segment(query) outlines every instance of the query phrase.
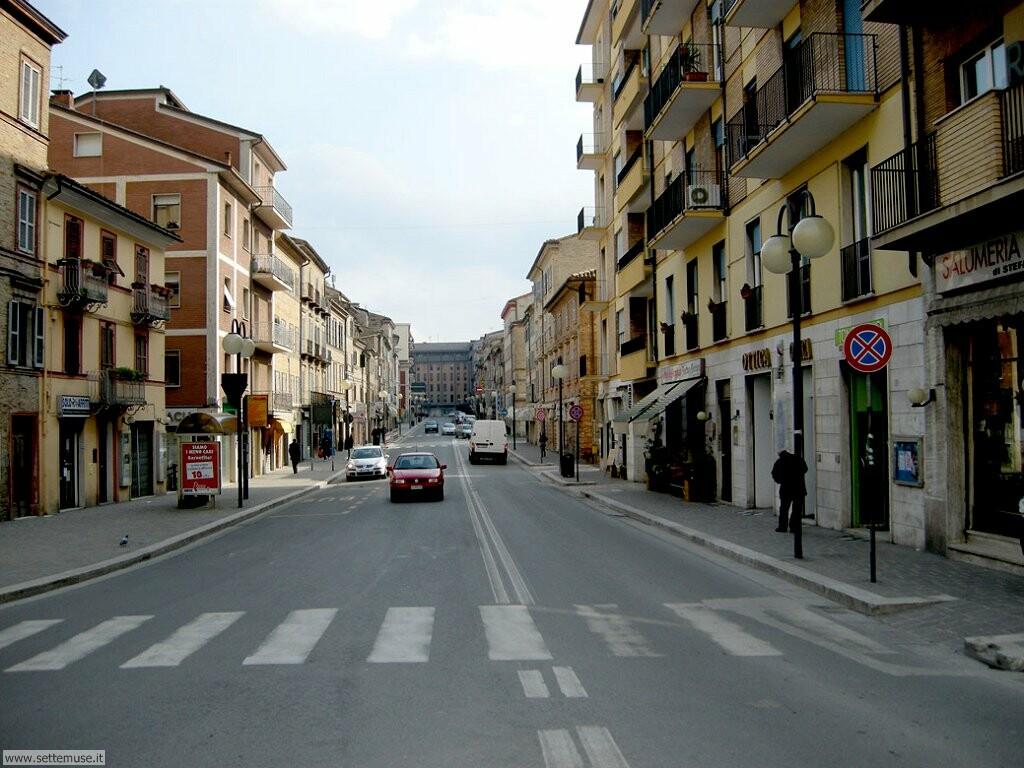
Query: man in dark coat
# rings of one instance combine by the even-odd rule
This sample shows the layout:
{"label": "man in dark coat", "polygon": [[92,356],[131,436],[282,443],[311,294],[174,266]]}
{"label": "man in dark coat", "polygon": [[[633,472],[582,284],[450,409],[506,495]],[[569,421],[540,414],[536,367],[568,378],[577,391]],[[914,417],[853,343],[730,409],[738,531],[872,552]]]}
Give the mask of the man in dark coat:
{"label": "man in dark coat", "polygon": [[301,455],[300,447],[296,439],[293,439],[290,444],[288,450],[289,455],[293,468],[293,473],[297,474],[297,468]]}
{"label": "man in dark coat", "polygon": [[797,511],[794,506],[791,516],[790,511],[796,499],[805,497],[807,492],[804,477],[809,468],[803,459],[784,449],[780,452],[771,472],[773,480],[779,485],[780,503],[779,523],[776,532],[786,532],[788,519],[788,530],[793,533],[800,522],[797,518]]}

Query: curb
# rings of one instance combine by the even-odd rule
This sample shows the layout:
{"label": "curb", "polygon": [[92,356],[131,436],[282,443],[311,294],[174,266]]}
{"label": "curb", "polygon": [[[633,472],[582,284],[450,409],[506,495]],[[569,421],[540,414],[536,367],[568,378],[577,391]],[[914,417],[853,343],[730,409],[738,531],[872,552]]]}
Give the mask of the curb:
{"label": "curb", "polygon": [[578,483],[575,479],[564,478],[555,470],[549,470],[541,473],[544,477],[553,482],[566,487],[592,486],[597,484],[597,481],[581,479]]}
{"label": "curb", "polygon": [[121,570],[184,547],[194,542],[246,521],[262,513],[314,490],[325,488],[331,480],[341,473],[337,472],[323,480],[250,508],[239,511],[227,517],[175,536],[126,555],[57,574],[9,586],[0,590],[0,605],[6,604],[68,586],[80,583]]}
{"label": "curb", "polygon": [[529,467],[535,468],[539,467],[554,466],[547,462],[534,462],[527,459],[518,454],[516,451],[509,449],[509,455],[517,461]]}
{"label": "curb", "polygon": [[935,595],[924,597],[909,596],[892,598],[879,595],[728,541],[673,522],[630,506],[591,490],[581,490],[582,495],[644,523],[671,533],[736,561],[787,580],[805,589],[823,596],[839,604],[861,613],[873,616],[890,614],[917,607],[952,601],[958,599],[949,595]]}

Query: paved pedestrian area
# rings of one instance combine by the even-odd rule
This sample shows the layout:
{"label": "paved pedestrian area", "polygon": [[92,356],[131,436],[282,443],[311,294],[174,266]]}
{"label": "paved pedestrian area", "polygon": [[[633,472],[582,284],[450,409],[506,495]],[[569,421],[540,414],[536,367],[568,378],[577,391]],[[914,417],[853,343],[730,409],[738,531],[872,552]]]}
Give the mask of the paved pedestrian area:
{"label": "paved pedestrian area", "polygon": [[[21,518],[0,524],[0,590],[13,585],[52,576],[127,555],[226,518],[238,512],[236,485],[226,484],[213,509],[178,509],[176,492],[124,502],[64,511],[54,515]],[[315,487],[333,477],[330,461],[307,460],[300,464],[298,474],[293,474],[291,468],[283,468],[251,480],[245,508],[249,509],[279,500],[298,491]],[[344,461],[338,456],[334,464],[339,471],[344,469]],[[126,535],[128,539],[126,546],[120,543]]]}
{"label": "paved pedestrian area", "polygon": [[[838,531],[805,524],[803,531],[804,559],[793,559],[793,535],[774,532],[778,516],[770,509],[745,509],[721,503],[707,504],[685,502],[676,496],[648,491],[643,484],[613,479],[591,466],[580,477],[589,484],[574,490],[572,482],[564,486],[571,492],[587,495],[595,501],[616,502],[717,539],[806,570],[811,577],[835,581],[886,598],[923,597],[945,594],[956,599],[892,613],[881,618],[889,624],[921,632],[922,643],[957,641],[972,635],[989,635],[1024,632],[1024,577],[889,543],[886,532],[879,532],[877,539],[877,583],[869,582],[869,543],[866,530]],[[515,454],[544,480],[553,480],[550,466],[541,466],[538,447],[521,443]],[[554,467],[557,456],[548,452],[547,461]]]}

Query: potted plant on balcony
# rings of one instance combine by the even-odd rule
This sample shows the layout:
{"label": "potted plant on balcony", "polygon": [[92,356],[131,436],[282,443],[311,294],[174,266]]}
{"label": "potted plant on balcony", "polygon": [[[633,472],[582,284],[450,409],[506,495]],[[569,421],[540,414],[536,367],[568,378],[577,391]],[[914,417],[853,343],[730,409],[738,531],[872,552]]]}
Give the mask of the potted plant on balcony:
{"label": "potted plant on balcony", "polygon": [[695,313],[688,310],[684,310],[681,314],[681,320],[684,325],[692,323],[697,320],[697,316]]}
{"label": "potted plant on balcony", "polygon": [[679,57],[684,80],[692,82],[706,82],[708,78],[708,74],[707,70],[701,69],[701,57],[699,49],[692,42],[688,42],[681,47]]}
{"label": "potted plant on balcony", "polygon": [[748,300],[752,297],[753,293],[753,289],[748,283],[744,283],[740,290],[740,295],[743,300]]}
{"label": "potted plant on balcony", "polygon": [[120,366],[111,369],[112,379],[124,381],[140,381],[144,379],[144,377],[142,373],[130,367]]}

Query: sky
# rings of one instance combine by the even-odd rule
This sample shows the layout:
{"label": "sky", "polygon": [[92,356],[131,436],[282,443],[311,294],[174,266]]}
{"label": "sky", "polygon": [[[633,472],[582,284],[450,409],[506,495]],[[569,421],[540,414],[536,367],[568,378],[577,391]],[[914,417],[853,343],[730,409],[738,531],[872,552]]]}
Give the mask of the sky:
{"label": "sky", "polygon": [[288,165],[274,184],[295,209],[292,234],[309,240],[333,269],[337,288],[362,305],[411,325],[416,341],[468,340],[501,326],[500,313],[506,300],[531,289],[525,276],[544,239],[575,233],[577,210],[593,202],[592,174],[575,169],[575,143],[580,133],[590,132],[591,106],[574,102],[574,78],[589,49],[574,45],[586,0],[172,0],[34,0],[35,5],[70,35],[53,51],[53,86],[83,92],[93,67],[107,76],[107,89],[169,86],[190,110],[263,133]]}

